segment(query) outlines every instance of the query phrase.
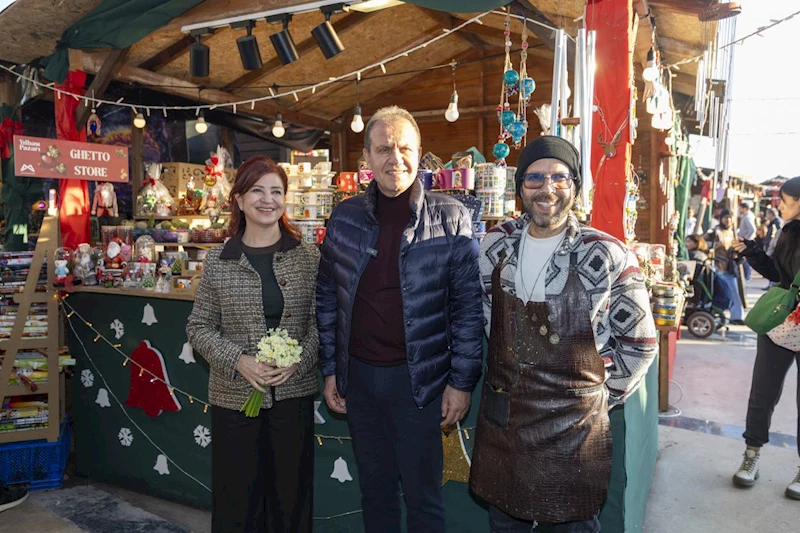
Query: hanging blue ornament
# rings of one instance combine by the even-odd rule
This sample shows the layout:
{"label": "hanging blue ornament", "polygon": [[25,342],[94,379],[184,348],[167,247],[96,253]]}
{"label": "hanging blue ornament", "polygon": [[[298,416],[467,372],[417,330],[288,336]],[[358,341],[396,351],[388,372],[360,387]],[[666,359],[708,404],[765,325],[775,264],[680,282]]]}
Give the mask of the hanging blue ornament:
{"label": "hanging blue ornament", "polygon": [[505,110],[500,114],[499,119],[500,124],[505,128],[506,128],[512,123],[516,120],[516,116],[514,112],[509,110]]}
{"label": "hanging blue ornament", "polygon": [[527,126],[524,122],[518,121],[514,121],[507,129],[509,133],[510,133],[515,145],[519,145],[524,137],[527,130]]}
{"label": "hanging blue ornament", "polygon": [[535,91],[536,87],[536,82],[531,78],[527,77],[522,79],[520,83],[521,89],[521,94],[523,98],[530,98],[531,94]]}
{"label": "hanging blue ornament", "polygon": [[519,73],[515,70],[511,69],[504,72],[504,81],[507,86],[512,87],[516,85],[519,80]]}
{"label": "hanging blue ornament", "polygon": [[494,145],[493,150],[493,155],[498,159],[504,159],[508,156],[510,152],[510,148],[507,144],[503,142],[499,142]]}

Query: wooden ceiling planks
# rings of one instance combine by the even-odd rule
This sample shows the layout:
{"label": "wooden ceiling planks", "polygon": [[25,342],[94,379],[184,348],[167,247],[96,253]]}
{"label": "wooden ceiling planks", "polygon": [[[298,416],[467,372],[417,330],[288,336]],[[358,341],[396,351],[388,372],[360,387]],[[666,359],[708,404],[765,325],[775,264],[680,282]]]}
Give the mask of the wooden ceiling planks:
{"label": "wooden ceiling planks", "polygon": [[0,14],[0,60],[21,64],[26,64],[40,57],[50,55],[54,50],[64,31],[100,4],[100,0],[64,0],[57,2],[50,0],[17,0]]}
{"label": "wooden ceiling planks", "polygon": [[215,21],[231,17],[243,16],[268,11],[284,9],[309,3],[310,0],[207,0],[169,22],[163,29],[179,30],[183,26]]}

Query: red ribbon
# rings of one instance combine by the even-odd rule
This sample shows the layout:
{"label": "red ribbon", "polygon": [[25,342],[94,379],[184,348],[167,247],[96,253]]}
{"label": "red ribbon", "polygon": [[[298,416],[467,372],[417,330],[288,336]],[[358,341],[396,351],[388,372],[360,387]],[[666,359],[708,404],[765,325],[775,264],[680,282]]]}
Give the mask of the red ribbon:
{"label": "red ribbon", "polygon": [[10,117],[6,117],[0,124],[0,157],[3,159],[7,159],[11,157],[11,150],[8,145],[13,142],[13,135],[24,135],[23,123],[14,121]]}

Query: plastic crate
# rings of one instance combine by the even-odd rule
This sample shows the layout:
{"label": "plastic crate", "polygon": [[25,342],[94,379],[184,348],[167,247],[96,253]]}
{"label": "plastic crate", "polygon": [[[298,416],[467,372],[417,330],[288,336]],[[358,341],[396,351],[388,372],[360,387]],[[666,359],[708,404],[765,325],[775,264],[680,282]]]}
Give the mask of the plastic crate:
{"label": "plastic crate", "polygon": [[0,480],[7,484],[30,483],[30,490],[40,490],[61,488],[67,459],[70,449],[70,431],[69,418],[66,414],[61,425],[60,439],[52,443],[45,440],[38,440],[0,445]]}

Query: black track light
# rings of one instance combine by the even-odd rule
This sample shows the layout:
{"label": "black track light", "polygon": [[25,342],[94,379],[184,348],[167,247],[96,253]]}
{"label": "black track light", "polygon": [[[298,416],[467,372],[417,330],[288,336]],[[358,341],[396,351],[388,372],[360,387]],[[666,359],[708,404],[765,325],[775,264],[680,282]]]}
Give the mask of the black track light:
{"label": "black track light", "polygon": [[344,50],[344,46],[338,36],[330,21],[333,10],[323,8],[323,12],[325,16],[325,21],[313,29],[311,33],[326,59],[330,59],[342,52]]}
{"label": "black track light", "polygon": [[299,59],[299,55],[296,49],[294,42],[288,29],[288,26],[292,16],[291,14],[282,14],[267,18],[267,22],[272,23],[282,23],[283,30],[269,36],[278,57],[283,65],[287,65]]}
{"label": "black track light", "polygon": [[232,24],[232,28],[246,28],[248,35],[237,38],[237,45],[244,70],[255,70],[263,65],[256,37],[252,35],[252,30],[255,25],[255,21],[247,21],[243,23]]}
{"label": "black track light", "polygon": [[213,34],[213,29],[207,28],[208,29],[196,30],[191,33],[196,41],[189,47],[190,59],[190,75],[193,77],[208,77],[210,70],[210,47],[201,43],[201,36]]}

